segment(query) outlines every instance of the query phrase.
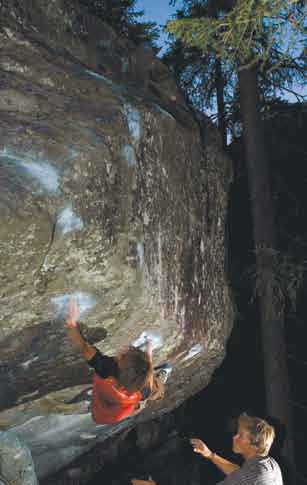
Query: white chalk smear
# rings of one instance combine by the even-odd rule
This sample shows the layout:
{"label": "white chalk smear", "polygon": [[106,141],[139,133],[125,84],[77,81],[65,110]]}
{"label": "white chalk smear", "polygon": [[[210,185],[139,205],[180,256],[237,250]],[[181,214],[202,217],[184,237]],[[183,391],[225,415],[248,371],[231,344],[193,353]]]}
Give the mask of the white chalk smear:
{"label": "white chalk smear", "polygon": [[25,370],[29,370],[28,369],[32,363],[38,360],[40,358],[36,356],[36,357],[33,358],[20,364],[20,366],[24,368]]}
{"label": "white chalk smear", "polygon": [[[21,451],[13,456],[13,457],[15,460],[19,460],[23,455],[24,454],[24,450],[21,450]],[[0,483],[2,483],[1,481]]]}
{"label": "white chalk smear", "polygon": [[124,160],[126,160],[129,167],[134,167],[137,165],[137,161],[134,148],[130,145],[124,145],[121,150],[121,155]]}
{"label": "white chalk smear", "polygon": [[112,84],[110,80],[101,74],[91,70],[87,69],[85,69],[85,72],[91,77],[95,79],[104,81],[105,82],[110,83]]}
{"label": "white chalk smear", "polygon": [[188,353],[187,354],[182,360],[183,362],[188,360],[199,354],[203,349],[202,345],[198,344],[197,344],[193,346],[192,346]]}
{"label": "white chalk smear", "polygon": [[183,305],[180,310],[179,313],[179,319],[181,328],[183,332],[185,332],[187,328],[188,324],[185,317],[186,313],[186,310],[185,305]]}
{"label": "white chalk smear", "polygon": [[128,125],[129,133],[134,143],[138,144],[140,142],[141,138],[141,119],[139,111],[134,107],[130,104],[125,103],[127,104],[124,104],[124,109],[123,111]]}
{"label": "white chalk smear", "polygon": [[153,351],[155,349],[161,348],[163,344],[163,340],[161,335],[160,334],[156,332],[145,331],[131,344],[135,347],[141,348],[145,347],[148,341],[152,342]]}
{"label": "white chalk smear", "polygon": [[75,214],[70,206],[68,206],[62,210],[58,216],[57,221],[57,225],[60,229],[63,234],[66,234],[74,231],[78,231],[83,230],[84,226],[83,222],[80,217]]}
{"label": "white chalk smear", "polygon": [[142,267],[144,263],[144,243],[142,242],[137,242],[137,251],[138,259],[140,267]]}
{"label": "white chalk smear", "polygon": [[80,438],[84,440],[88,440],[95,439],[98,437],[96,436],[98,435],[94,434],[84,432],[80,434]]}
{"label": "white chalk smear", "polygon": [[0,157],[4,157],[9,160],[22,167],[30,177],[36,179],[43,188],[49,192],[54,193],[58,191],[59,185],[59,176],[55,168],[49,161],[45,161],[35,158],[30,154],[22,156],[13,153],[5,147],[3,150],[0,150]]}
{"label": "white chalk smear", "polygon": [[96,299],[91,295],[86,293],[80,292],[76,292],[71,294],[65,294],[51,299],[51,303],[52,302],[56,309],[56,318],[63,318],[68,312],[68,307],[70,299],[75,299],[79,307],[80,317],[81,317],[96,304]]}
{"label": "white chalk smear", "polygon": [[20,163],[22,167],[26,169],[30,176],[37,180],[40,184],[44,188],[49,192],[53,193],[58,191],[59,185],[59,177],[54,167],[50,163],[46,162],[40,162],[28,161],[21,160]]}
{"label": "white chalk smear", "polygon": [[203,239],[201,239],[200,246],[200,250],[203,255],[205,251],[205,245]]}

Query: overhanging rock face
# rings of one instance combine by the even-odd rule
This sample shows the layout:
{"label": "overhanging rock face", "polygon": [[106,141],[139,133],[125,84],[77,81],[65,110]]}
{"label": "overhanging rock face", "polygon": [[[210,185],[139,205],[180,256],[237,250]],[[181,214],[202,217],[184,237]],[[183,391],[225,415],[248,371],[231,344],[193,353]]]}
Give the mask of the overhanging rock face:
{"label": "overhanging rock face", "polygon": [[133,419],[112,427],[95,426],[86,411],[88,398],[74,403],[74,398],[91,383],[90,372],[67,338],[63,318],[70,295],[75,295],[80,305],[83,332],[104,352],[112,355],[129,342],[141,341],[149,333],[153,338],[155,363],[171,362],[173,369],[164,401],[149,406],[136,420],[143,421],[170,410],[208,384],[212,373],[224,357],[225,345],[231,329],[233,312],[224,266],[227,193],[230,180],[229,163],[208,128],[204,143],[200,137],[199,128],[166,68],[146,47],[136,47],[120,39],[105,25],[84,14],[77,5],[68,13],[64,1],[48,2],[33,0],[27,10],[16,0],[7,10],[3,2],[1,31],[0,142],[0,248],[1,270],[0,345],[1,358],[0,389],[1,401],[0,428],[12,430],[30,446],[39,478],[44,477],[65,465],[100,441],[123,429],[133,426]]}

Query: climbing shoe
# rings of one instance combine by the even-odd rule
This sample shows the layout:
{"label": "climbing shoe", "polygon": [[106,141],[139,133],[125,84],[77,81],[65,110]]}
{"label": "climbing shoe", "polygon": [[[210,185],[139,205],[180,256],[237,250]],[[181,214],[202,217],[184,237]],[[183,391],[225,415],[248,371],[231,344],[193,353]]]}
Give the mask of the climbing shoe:
{"label": "climbing shoe", "polygon": [[154,368],[154,374],[164,383],[166,383],[172,371],[172,367],[170,364],[166,363],[164,364],[163,364]]}

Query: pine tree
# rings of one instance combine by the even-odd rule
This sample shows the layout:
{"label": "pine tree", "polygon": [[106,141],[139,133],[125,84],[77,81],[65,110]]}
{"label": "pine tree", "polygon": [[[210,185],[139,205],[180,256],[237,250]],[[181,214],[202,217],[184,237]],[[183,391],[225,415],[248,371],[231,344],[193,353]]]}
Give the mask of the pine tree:
{"label": "pine tree", "polygon": [[93,15],[100,18],[116,30],[116,32],[127,37],[135,43],[150,42],[154,47],[159,35],[159,33],[155,22],[142,22],[138,19],[143,15],[143,11],[136,10],[135,5],[137,0],[80,0],[80,3]]}
{"label": "pine tree", "polygon": [[[163,60],[168,64],[193,107],[200,111],[209,110],[214,122],[217,117],[222,139],[225,140],[225,131],[233,136],[240,131],[239,103],[237,85],[237,59],[230,58],[226,55],[222,56],[211,46],[204,50],[197,42],[190,42],[172,34],[168,49]],[[305,62],[303,50],[299,48],[303,40],[302,36],[296,40],[295,45],[287,36],[287,42],[284,46],[278,42],[271,46],[269,54],[265,56],[265,63],[259,65],[258,74],[258,81],[261,92],[260,100],[262,109],[274,98],[290,94],[299,101],[305,99],[301,91],[305,81]],[[186,0],[180,10],[177,11],[177,20],[168,24],[170,26],[175,25],[178,20],[190,25],[200,21],[224,18],[225,14],[230,10],[230,0]],[[264,50],[268,42],[267,34],[260,39]],[[211,32],[213,42],[215,32]]]}

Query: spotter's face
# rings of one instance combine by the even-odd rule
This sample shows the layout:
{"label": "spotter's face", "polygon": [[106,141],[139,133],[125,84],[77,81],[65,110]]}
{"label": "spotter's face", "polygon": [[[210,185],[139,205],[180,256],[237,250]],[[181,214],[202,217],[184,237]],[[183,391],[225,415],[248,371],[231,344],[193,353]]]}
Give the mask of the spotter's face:
{"label": "spotter's face", "polygon": [[248,454],[250,451],[254,449],[253,445],[251,444],[249,431],[243,426],[241,425],[240,424],[238,430],[236,434],[233,438],[233,451],[238,454],[240,454],[244,456]]}

